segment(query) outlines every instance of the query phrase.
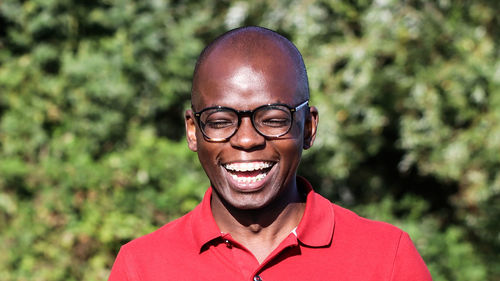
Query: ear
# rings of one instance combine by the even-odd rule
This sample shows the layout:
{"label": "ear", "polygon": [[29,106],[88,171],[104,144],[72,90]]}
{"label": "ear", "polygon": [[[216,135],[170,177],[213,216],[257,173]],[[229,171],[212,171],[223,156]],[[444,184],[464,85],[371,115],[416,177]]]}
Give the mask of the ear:
{"label": "ear", "polygon": [[316,135],[318,124],[319,118],[319,114],[317,108],[313,106],[309,107],[309,114],[307,114],[304,127],[304,138],[303,147],[304,149],[308,149],[313,145]]}
{"label": "ear", "polygon": [[186,137],[188,145],[188,146],[192,151],[197,152],[197,148],[196,129],[196,122],[194,116],[194,114],[191,109],[187,109],[185,113],[185,119]]}

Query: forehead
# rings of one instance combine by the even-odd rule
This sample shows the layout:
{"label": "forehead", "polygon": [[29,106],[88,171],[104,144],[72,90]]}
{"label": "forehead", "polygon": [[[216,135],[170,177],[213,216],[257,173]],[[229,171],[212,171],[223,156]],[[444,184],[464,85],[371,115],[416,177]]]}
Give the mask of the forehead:
{"label": "forehead", "polygon": [[198,109],[218,105],[227,106],[242,110],[252,109],[263,104],[282,103],[292,105],[301,101],[299,86],[299,78],[296,65],[289,55],[278,49],[273,51],[268,49],[266,51],[250,56],[236,52],[224,50],[216,50],[210,54],[199,68],[197,78],[193,86],[193,103]]}

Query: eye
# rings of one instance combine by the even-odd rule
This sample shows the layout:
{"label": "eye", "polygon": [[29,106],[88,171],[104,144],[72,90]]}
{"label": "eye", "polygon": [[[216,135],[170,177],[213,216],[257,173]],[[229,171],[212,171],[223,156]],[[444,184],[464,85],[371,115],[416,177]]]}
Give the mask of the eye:
{"label": "eye", "polygon": [[261,126],[269,128],[285,128],[290,126],[291,118],[290,114],[288,109],[282,106],[266,106],[268,107],[263,107],[256,112],[254,117],[254,121]]}
{"label": "eye", "polygon": [[235,124],[230,120],[219,119],[215,120],[209,120],[205,123],[205,127],[208,129],[222,129],[230,127],[231,127]]}
{"label": "eye", "polygon": [[272,118],[268,119],[262,120],[261,124],[265,126],[272,127],[286,127],[289,125],[290,121],[288,118]]}

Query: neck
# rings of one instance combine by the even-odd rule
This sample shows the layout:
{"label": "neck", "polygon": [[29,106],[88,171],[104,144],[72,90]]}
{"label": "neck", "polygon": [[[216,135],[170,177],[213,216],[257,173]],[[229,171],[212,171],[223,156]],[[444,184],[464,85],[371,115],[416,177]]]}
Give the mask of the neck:
{"label": "neck", "polygon": [[284,190],[285,193],[280,196],[270,204],[262,208],[249,210],[244,210],[235,208],[227,203],[215,190],[212,194],[211,203],[212,212],[215,220],[221,231],[225,233],[230,233],[234,239],[249,249],[261,263],[273,249],[277,247],[282,240],[284,240],[299,223],[304,212],[305,206],[305,199],[299,192],[294,181],[293,186]]}

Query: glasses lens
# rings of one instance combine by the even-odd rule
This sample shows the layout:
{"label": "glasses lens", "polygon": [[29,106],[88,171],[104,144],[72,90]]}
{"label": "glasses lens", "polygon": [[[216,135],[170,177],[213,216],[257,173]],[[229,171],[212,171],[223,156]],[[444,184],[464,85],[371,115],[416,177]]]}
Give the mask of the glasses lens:
{"label": "glasses lens", "polygon": [[230,137],[234,132],[237,128],[238,124],[238,117],[236,113],[230,110],[224,109],[215,109],[209,110],[203,112],[200,117],[201,128],[207,137],[213,139],[224,139]]}
{"label": "glasses lens", "polygon": [[267,136],[272,137],[280,136],[288,132],[291,126],[292,118],[290,110],[286,107],[282,106],[268,106],[258,109],[254,114],[254,124],[257,130],[262,134]]}

